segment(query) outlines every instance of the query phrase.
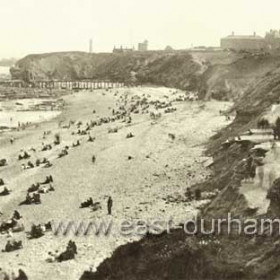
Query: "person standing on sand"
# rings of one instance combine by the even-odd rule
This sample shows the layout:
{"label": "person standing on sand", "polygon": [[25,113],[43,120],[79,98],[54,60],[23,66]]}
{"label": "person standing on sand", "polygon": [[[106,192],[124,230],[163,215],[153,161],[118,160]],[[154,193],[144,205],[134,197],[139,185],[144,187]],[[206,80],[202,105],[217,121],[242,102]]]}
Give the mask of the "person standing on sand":
{"label": "person standing on sand", "polygon": [[110,195],[107,202],[107,205],[108,215],[111,215],[112,211],[113,201]]}

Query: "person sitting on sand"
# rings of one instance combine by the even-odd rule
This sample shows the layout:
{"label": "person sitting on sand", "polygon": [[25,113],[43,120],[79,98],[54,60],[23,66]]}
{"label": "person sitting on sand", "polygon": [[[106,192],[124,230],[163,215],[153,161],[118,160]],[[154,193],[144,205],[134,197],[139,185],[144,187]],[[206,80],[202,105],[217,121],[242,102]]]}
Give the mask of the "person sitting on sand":
{"label": "person sitting on sand", "polygon": [[34,192],[38,190],[40,186],[40,184],[38,183],[34,184],[32,184],[30,188],[29,187],[27,191],[30,193],[30,192]]}
{"label": "person sitting on sand", "polygon": [[95,138],[94,138],[90,135],[89,134],[88,142],[94,142]]}
{"label": "person sitting on sand", "polygon": [[27,166],[27,168],[31,168],[29,169],[34,168],[34,164],[30,161],[28,161]]}
{"label": "person sitting on sand", "polygon": [[30,194],[31,193],[27,193],[26,197],[25,204],[32,204],[33,199],[32,198]]}
{"label": "person sitting on sand", "polygon": [[49,175],[49,182],[52,183],[53,183],[53,179],[52,175]]}
{"label": "person sitting on sand", "polygon": [[77,254],[77,247],[75,242],[71,240],[68,243],[66,250],[60,254],[57,258],[57,261],[60,262],[66,261],[69,260],[74,259],[76,254]]}
{"label": "person sitting on sand", "polygon": [[24,222],[22,218],[17,220],[13,218],[12,219],[12,224],[13,224],[12,228],[12,232],[21,232],[25,230]]}
{"label": "person sitting on sand", "polygon": [[7,160],[5,159],[0,159],[0,166],[6,166],[7,164]]}
{"label": "person sitting on sand", "polygon": [[16,209],[13,214],[12,219],[19,220],[22,218],[22,217],[18,211]]}
{"label": "person sitting on sand", "polygon": [[31,158],[30,157],[30,156],[25,150],[24,152],[23,159]]}
{"label": "person sitting on sand", "polygon": [[6,252],[10,252],[21,249],[22,247],[22,241],[8,240],[4,250],[1,251]]}
{"label": "person sitting on sand", "polygon": [[46,176],[46,178],[44,182],[40,183],[42,185],[46,184],[53,183],[53,179],[52,175],[48,175],[50,176]]}
{"label": "person sitting on sand", "polygon": [[72,145],[72,147],[76,147],[80,146],[80,141],[78,139],[75,144],[74,142]]}
{"label": "person sitting on sand", "polygon": [[131,116],[129,116],[127,122],[129,125],[132,121],[132,120]]}
{"label": "person sitting on sand", "polygon": [[39,193],[34,193],[33,198],[34,203],[37,204],[41,204],[41,198]]}
{"label": "person sitting on sand", "polygon": [[13,247],[10,240],[8,240],[5,246],[5,250],[4,248],[3,252],[9,252],[13,251]]}
{"label": "person sitting on sand", "polygon": [[10,194],[10,190],[6,189],[8,188],[6,186],[2,192],[0,192],[0,196],[5,196]]}
{"label": "person sitting on sand", "polygon": [[45,151],[53,149],[52,148],[52,146],[50,144],[44,145],[44,143],[42,143],[43,147],[42,147],[41,151]]}
{"label": "person sitting on sand", "polygon": [[34,193],[32,197],[29,192],[28,192],[26,196],[26,197],[25,201],[21,202],[20,205],[27,204],[25,205],[29,205],[33,203],[36,204],[41,204],[41,200],[40,195],[39,193]]}
{"label": "person sitting on sand", "polygon": [[39,188],[38,192],[41,193],[45,194],[46,193],[50,192],[51,191],[55,191],[54,187],[53,187],[51,183],[49,186],[44,186]]}
{"label": "person sitting on sand", "polygon": [[46,168],[48,168],[52,166],[51,162],[48,160],[47,161],[44,166]]}
{"label": "person sitting on sand", "polygon": [[20,269],[19,268],[18,274],[19,272],[18,276],[13,280],[28,280],[28,278],[24,271]]}
{"label": "person sitting on sand", "polygon": [[126,138],[133,138],[134,136],[131,132],[127,134]]}
{"label": "person sitting on sand", "polygon": [[44,233],[43,229],[41,225],[35,225],[33,224],[31,228],[30,234],[30,238],[39,238],[43,236],[44,234]]}
{"label": "person sitting on sand", "polygon": [[90,196],[90,198],[86,200],[86,201],[81,203],[80,208],[85,208],[89,207],[93,205],[93,200]]}
{"label": "person sitting on sand", "polygon": [[65,149],[64,149],[59,153],[58,157],[60,158],[65,156],[68,155],[68,151]]}
{"label": "person sitting on sand", "polygon": [[67,246],[68,251],[69,250],[71,250],[75,253],[73,254],[77,254],[77,247],[75,242],[71,240],[70,240]]}

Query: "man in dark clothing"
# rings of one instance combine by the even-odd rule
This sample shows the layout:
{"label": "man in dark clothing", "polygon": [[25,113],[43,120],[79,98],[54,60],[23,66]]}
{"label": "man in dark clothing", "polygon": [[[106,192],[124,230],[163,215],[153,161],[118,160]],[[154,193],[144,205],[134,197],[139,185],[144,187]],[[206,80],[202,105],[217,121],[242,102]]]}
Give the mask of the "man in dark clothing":
{"label": "man in dark clothing", "polygon": [[111,215],[112,211],[113,201],[111,197],[111,195],[108,199],[107,203],[108,215]]}

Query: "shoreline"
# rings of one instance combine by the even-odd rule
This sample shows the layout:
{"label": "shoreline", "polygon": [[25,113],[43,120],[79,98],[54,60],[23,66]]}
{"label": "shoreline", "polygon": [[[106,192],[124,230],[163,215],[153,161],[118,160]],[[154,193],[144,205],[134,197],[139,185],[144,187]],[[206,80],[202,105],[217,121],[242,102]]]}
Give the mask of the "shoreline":
{"label": "shoreline", "polygon": [[61,101],[58,101],[58,98],[54,99],[54,98],[49,99],[43,98],[26,98],[25,101],[20,103],[18,98],[17,98],[4,101],[0,101],[0,137],[7,133],[12,133],[17,131],[24,130],[33,126],[37,126],[42,123],[50,121],[58,117],[62,113],[64,105]]}

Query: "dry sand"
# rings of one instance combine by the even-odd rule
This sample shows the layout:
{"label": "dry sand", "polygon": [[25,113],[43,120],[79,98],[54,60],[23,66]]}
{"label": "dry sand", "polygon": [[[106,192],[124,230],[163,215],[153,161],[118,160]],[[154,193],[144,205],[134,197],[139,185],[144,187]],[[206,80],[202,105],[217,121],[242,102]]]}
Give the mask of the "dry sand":
{"label": "dry sand", "polygon": [[[64,220],[87,220],[106,217],[106,195],[112,196],[114,204],[112,218],[115,225],[125,218],[137,219],[156,218],[167,219],[172,216],[176,223],[194,215],[197,205],[186,203],[166,203],[164,199],[167,195],[176,193],[183,194],[187,186],[203,180],[208,173],[203,167],[203,163],[206,159],[203,155],[203,144],[219,129],[225,125],[225,118],[219,115],[219,110],[224,110],[229,104],[215,101],[207,102],[202,109],[202,102],[187,102],[173,103],[177,108],[176,112],[163,115],[158,121],[152,124],[149,114],[133,115],[131,125],[119,122],[107,124],[92,129],[91,134],[97,140],[93,143],[86,143],[87,136],[74,136],[70,134],[74,129],[62,129],[57,125],[61,121],[66,124],[71,120],[86,122],[99,116],[109,116],[118,96],[114,96],[115,90],[104,95],[102,90],[97,91],[76,93],[65,97],[66,106],[62,114],[49,121],[23,131],[0,135],[0,158],[7,158],[9,165],[0,169],[0,175],[12,190],[12,194],[6,197],[0,197],[0,211],[4,213],[0,220],[7,220],[17,208],[25,220],[26,230],[30,229],[31,224],[45,223],[51,220],[57,221]],[[28,240],[23,232],[14,234],[14,238],[23,241],[23,249],[9,253],[0,253],[0,266],[6,270],[22,268],[32,280],[41,279],[78,279],[86,269],[95,268],[119,246],[137,238],[124,237],[115,232],[107,237],[101,236],[73,237],[55,236],[50,232],[38,239]],[[81,139],[82,145],[69,151],[69,155],[57,160],[58,147],[48,152],[31,152],[31,160],[44,157],[51,159],[53,166],[49,168],[36,167],[30,170],[22,170],[17,159],[20,149],[32,147],[39,148],[42,142],[49,143],[53,141],[55,132],[61,133],[63,145],[70,145],[76,139]],[[17,206],[24,199],[28,188],[33,183],[43,181],[48,174],[53,175],[55,192],[42,195],[42,205]],[[48,251],[64,250],[69,239],[74,239],[78,247],[77,259],[61,263],[47,263]],[[119,95],[127,91],[129,95],[150,94],[153,99],[164,99],[164,95],[170,94],[170,89],[162,88],[119,89]],[[93,213],[90,209],[79,209],[79,204],[90,196],[96,201],[101,201],[102,210]],[[6,235],[0,235],[0,249],[4,248],[8,239]],[[108,134],[108,127],[120,127],[117,134]],[[46,140],[42,139],[43,131],[52,131]],[[8,141],[12,135],[17,139],[12,146]],[[128,132],[134,133],[135,138],[125,139]],[[168,137],[168,133],[174,133],[176,137],[173,141]],[[96,163],[92,165],[91,156],[96,155]],[[97,111],[96,115],[91,114],[93,109]],[[133,156],[132,160],[127,160],[128,156]]]}

